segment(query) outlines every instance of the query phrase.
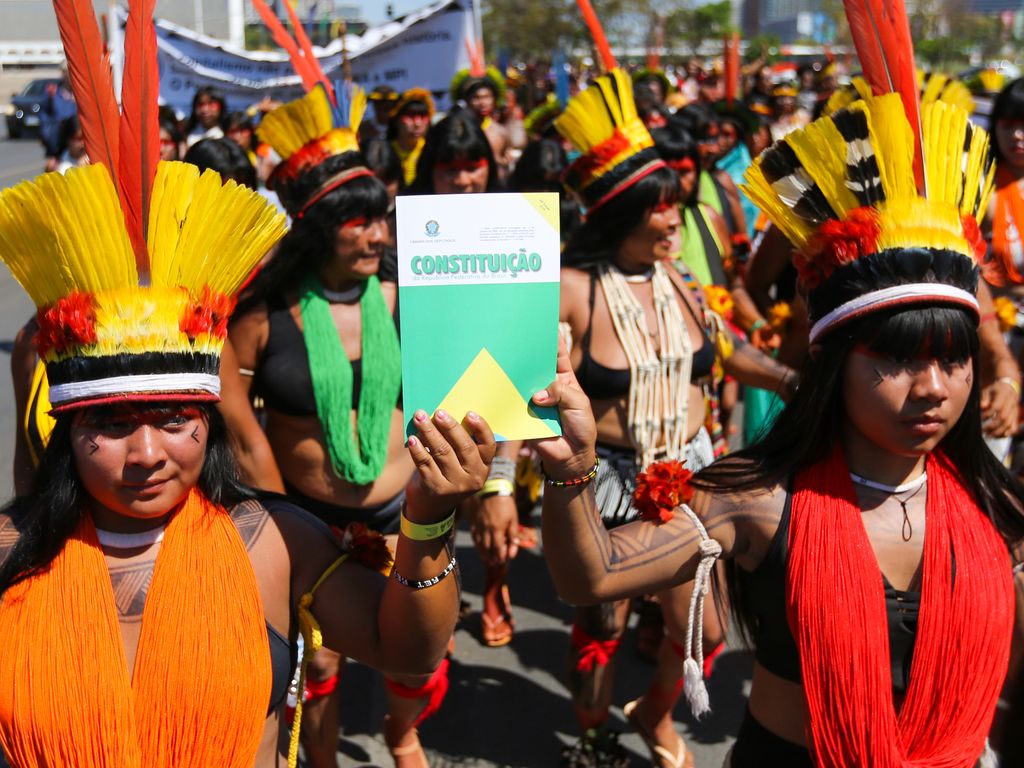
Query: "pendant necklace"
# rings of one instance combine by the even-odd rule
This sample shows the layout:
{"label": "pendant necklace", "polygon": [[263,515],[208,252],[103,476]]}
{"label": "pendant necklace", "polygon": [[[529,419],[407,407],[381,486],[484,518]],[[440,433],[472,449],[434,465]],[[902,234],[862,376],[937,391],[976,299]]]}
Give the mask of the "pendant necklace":
{"label": "pendant necklace", "polygon": [[[893,486],[877,482],[860,476],[850,471],[850,478],[856,484],[886,493],[894,497],[897,502],[902,506],[903,522],[901,533],[903,541],[907,542],[912,538],[913,532],[906,505],[920,490],[924,485],[927,479],[927,473],[923,473],[917,478],[908,483],[897,486]],[[901,499],[898,494],[910,492],[910,495]]]}

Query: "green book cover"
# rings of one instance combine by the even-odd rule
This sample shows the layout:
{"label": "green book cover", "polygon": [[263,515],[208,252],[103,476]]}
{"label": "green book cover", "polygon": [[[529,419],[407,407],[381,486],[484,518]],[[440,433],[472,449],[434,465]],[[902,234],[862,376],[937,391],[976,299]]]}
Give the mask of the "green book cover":
{"label": "green book cover", "polygon": [[471,409],[485,418],[499,440],[536,439],[562,434],[555,409],[535,407],[529,398],[554,380],[558,329],[560,250],[558,197],[555,193],[487,194],[404,196],[397,199],[397,235],[404,408],[408,433],[412,433],[411,416],[419,408],[431,413],[442,407],[460,421]]}

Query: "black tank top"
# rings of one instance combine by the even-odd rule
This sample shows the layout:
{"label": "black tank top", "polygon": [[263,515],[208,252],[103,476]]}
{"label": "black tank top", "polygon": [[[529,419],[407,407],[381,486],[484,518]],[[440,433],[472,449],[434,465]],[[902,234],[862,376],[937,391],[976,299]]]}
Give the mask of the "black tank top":
{"label": "black tank top", "polygon": [[[587,328],[581,340],[582,359],[576,372],[576,376],[581,388],[592,399],[597,400],[618,398],[628,395],[631,379],[630,369],[614,369],[601,365],[594,360],[590,352],[592,326],[596,292],[596,277],[591,270],[589,301],[590,314]],[[691,383],[711,374],[716,356],[715,349],[702,325],[680,292],[683,303],[702,329],[702,346],[693,353],[691,373]]]}
{"label": "black tank top", "polygon": [[[786,606],[786,563],[792,496],[788,492],[780,522],[764,559],[754,571],[746,571],[736,565],[735,570],[739,588],[737,597],[744,609],[743,614],[755,617],[752,632],[756,660],[762,667],[782,678],[798,684],[801,680],[799,653],[787,619]],[[896,590],[881,573],[884,585],[890,652],[893,691],[903,694],[907,690],[917,629],[920,600],[920,592]],[[843,610],[840,605],[835,605],[837,611]]]}

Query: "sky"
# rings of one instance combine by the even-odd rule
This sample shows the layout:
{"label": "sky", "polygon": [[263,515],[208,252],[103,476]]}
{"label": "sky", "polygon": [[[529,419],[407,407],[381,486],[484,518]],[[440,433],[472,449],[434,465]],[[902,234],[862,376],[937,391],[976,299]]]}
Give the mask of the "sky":
{"label": "sky", "polygon": [[430,4],[432,0],[354,0],[354,3],[361,6],[364,19],[372,25],[381,23],[386,20],[385,8],[389,4],[393,5],[395,15],[399,16]]}

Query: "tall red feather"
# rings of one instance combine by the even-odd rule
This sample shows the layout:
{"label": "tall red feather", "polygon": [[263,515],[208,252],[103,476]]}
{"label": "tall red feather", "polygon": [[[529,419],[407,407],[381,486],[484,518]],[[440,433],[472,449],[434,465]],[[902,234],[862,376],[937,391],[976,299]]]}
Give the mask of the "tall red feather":
{"label": "tall red feather", "polygon": [[576,0],[596,46],[606,72],[617,68],[617,62],[610,48],[602,26],[589,0]]}
{"label": "tall red feather", "polygon": [[333,86],[324,74],[314,53],[312,44],[301,22],[298,18],[290,0],[284,0],[284,4],[290,20],[295,38],[300,46],[307,61],[312,69],[317,75],[318,80],[324,87],[332,104],[337,104]]}
{"label": "tall red feather", "polygon": [[925,184],[923,165],[920,108],[913,47],[906,8],[903,0],[844,0],[845,10],[864,76],[876,95],[892,92],[901,94],[905,111],[915,135],[915,156],[914,165],[918,186],[923,191]]}
{"label": "tall red feather", "polygon": [[252,0],[252,4],[261,17],[270,32],[275,43],[281,47],[289,55],[293,68],[300,78],[306,91],[312,90],[320,80],[318,72],[311,68],[295,40],[288,32],[280,20],[264,0]]}
{"label": "tall red feather", "polygon": [[740,67],[739,52],[740,43],[739,38],[739,33],[734,33],[730,36],[725,38],[724,63],[724,79],[725,99],[728,107],[732,108],[738,96]]}
{"label": "tall red feather", "polygon": [[119,185],[122,191],[123,206],[128,232],[135,252],[140,284],[147,284],[149,277],[149,262],[146,243],[152,188],[160,153],[158,113],[159,85],[156,36],[153,21],[156,0],[129,0],[127,24],[125,30],[125,60],[122,87],[122,113],[120,123]]}
{"label": "tall red feather", "polygon": [[88,156],[92,162],[101,163],[107,167],[116,183],[118,171],[119,140],[118,135],[119,115],[108,57],[104,52],[99,29],[91,0],[52,0],[67,61],[70,84],[75,98]]}

